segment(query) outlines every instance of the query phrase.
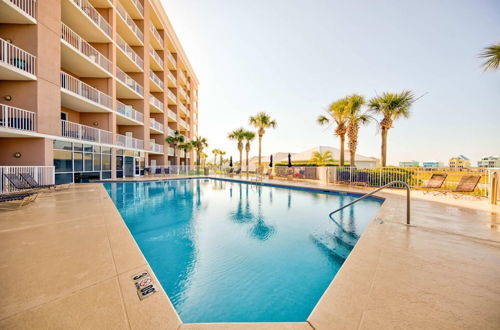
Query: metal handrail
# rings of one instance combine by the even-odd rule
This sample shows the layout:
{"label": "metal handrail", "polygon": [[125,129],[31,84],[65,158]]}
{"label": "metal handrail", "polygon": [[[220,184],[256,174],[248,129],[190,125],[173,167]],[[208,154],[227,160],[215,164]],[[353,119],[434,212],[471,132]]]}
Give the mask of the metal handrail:
{"label": "metal handrail", "polygon": [[371,192],[366,194],[347,204],[338,209],[335,210],[329,214],[330,219],[334,221],[335,221],[332,217],[332,215],[358,202],[368,197],[373,195],[381,190],[394,185],[397,184],[401,184],[405,186],[407,191],[407,210],[406,214],[407,222],[406,220],[407,225],[410,225],[410,187],[406,182],[402,181],[393,181]]}

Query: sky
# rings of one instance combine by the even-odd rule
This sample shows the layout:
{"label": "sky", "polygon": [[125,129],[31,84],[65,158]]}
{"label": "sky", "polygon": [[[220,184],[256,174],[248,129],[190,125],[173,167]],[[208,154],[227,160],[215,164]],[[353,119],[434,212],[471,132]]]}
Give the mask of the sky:
{"label": "sky", "polygon": [[[500,155],[500,71],[483,73],[478,55],[484,47],[500,42],[500,0],[381,0],[377,1],[313,0],[161,0],[199,80],[199,134],[208,139],[210,148],[224,149],[228,155],[238,158],[236,143],[227,139],[228,132],[242,126],[248,128],[249,117],[261,111],[269,113],[278,123],[277,129],[267,131],[263,139],[263,155],[278,152],[300,152],[322,144],[339,148],[339,139],[333,135],[333,128],[320,127],[316,121],[331,102],[353,93],[363,94],[367,99],[383,92],[413,91],[416,96],[423,96],[412,106],[410,118],[396,121],[388,136],[388,164],[406,160],[424,161],[434,159],[446,162],[451,157],[462,153],[475,162],[483,156]],[[367,156],[380,157],[380,136],[373,122],[360,130],[358,153]],[[257,155],[256,141],[252,146],[251,155]]]}

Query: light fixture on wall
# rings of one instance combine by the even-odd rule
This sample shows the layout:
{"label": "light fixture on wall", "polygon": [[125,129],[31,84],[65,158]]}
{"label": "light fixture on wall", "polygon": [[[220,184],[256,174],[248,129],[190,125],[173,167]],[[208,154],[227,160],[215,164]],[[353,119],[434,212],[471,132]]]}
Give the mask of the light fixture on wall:
{"label": "light fixture on wall", "polygon": [[92,124],[94,125],[92,126],[98,126],[99,125],[98,121],[94,121]]}
{"label": "light fixture on wall", "polygon": [[3,98],[5,99],[3,100],[10,101],[12,100],[12,96],[10,95],[5,95]]}
{"label": "light fixture on wall", "polygon": [[21,158],[22,154],[20,152],[16,152],[12,155],[16,158]]}

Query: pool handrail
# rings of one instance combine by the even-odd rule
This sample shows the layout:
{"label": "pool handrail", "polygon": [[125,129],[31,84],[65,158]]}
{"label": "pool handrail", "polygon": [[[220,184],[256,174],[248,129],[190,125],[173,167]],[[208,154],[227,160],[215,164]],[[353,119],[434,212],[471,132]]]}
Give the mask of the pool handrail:
{"label": "pool handrail", "polygon": [[407,183],[403,181],[396,180],[390,182],[383,186],[372,191],[341,207],[329,213],[329,216],[331,220],[335,221],[332,217],[332,215],[358,202],[368,197],[373,195],[378,192],[388,187],[392,186],[396,184],[401,184],[405,186],[407,193],[407,197],[406,220],[406,224],[410,226],[410,187]]}

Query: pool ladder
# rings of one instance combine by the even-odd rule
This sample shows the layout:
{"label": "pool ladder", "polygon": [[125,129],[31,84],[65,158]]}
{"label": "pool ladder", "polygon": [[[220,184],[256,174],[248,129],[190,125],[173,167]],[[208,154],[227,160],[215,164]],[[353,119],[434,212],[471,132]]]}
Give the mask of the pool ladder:
{"label": "pool ladder", "polygon": [[366,194],[347,204],[338,209],[335,210],[330,213],[329,214],[330,219],[334,221],[335,223],[335,221],[332,217],[332,215],[358,202],[368,197],[373,195],[378,192],[384,189],[395,185],[398,184],[405,186],[407,192],[407,196],[406,219],[406,224],[410,226],[410,187],[406,182],[397,180],[389,183]]}

